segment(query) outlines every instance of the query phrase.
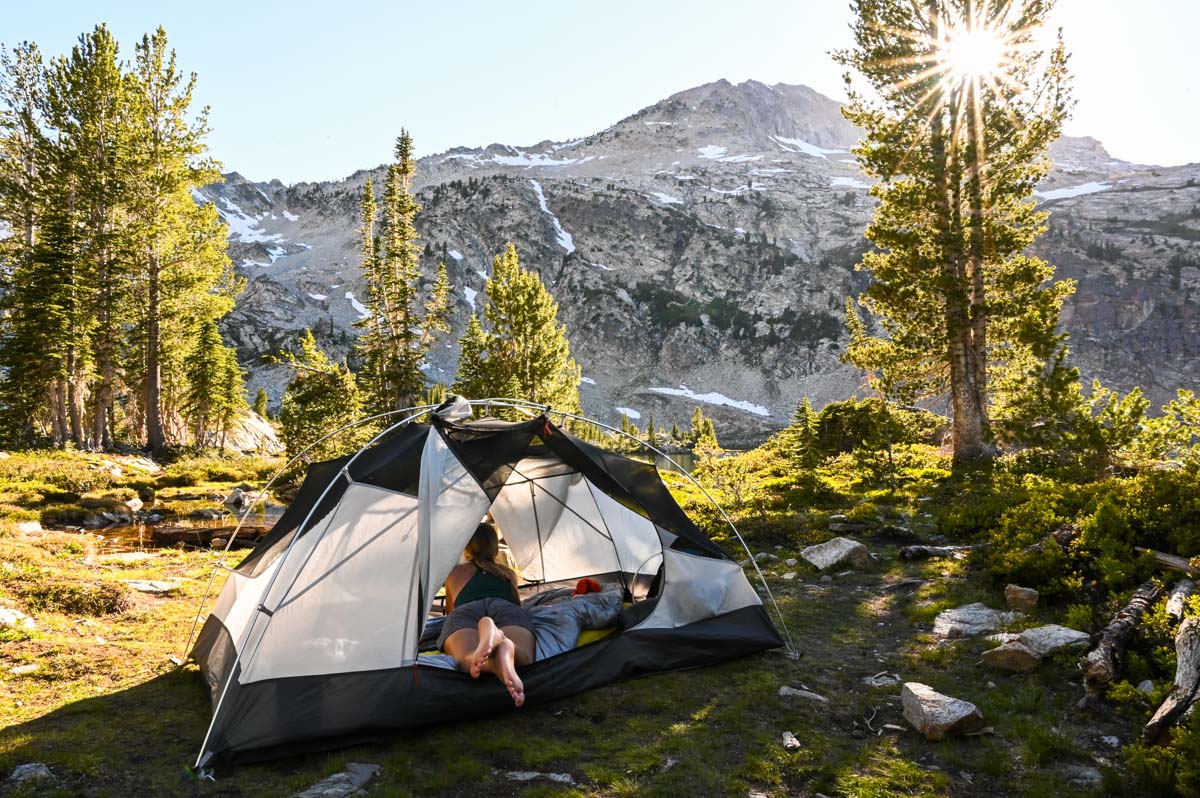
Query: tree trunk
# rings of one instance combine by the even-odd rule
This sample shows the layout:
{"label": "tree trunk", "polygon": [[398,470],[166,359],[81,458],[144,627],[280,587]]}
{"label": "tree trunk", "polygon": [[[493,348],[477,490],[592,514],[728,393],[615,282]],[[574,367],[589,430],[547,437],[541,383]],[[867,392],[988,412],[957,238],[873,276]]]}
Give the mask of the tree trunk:
{"label": "tree trunk", "polygon": [[1155,580],[1150,580],[1137,588],[1127,605],[1121,610],[1104,630],[1097,648],[1085,656],[1078,665],[1083,673],[1086,693],[1077,705],[1081,708],[1099,709],[1101,695],[1108,684],[1114,680],[1120,671],[1122,655],[1142,617],[1162,594],[1162,586]]}
{"label": "tree trunk", "polygon": [[67,367],[68,414],[69,415],[71,439],[77,449],[85,449],[85,442],[83,429],[82,408],[83,398],[80,391],[80,378],[77,372],[77,356],[73,346],[68,350]]}
{"label": "tree trunk", "polygon": [[1188,579],[1182,579],[1174,585],[1170,592],[1166,608],[1166,613],[1173,622],[1178,623],[1184,618],[1186,600],[1195,592],[1196,586],[1194,582]]}
{"label": "tree trunk", "polygon": [[[985,441],[989,434],[987,372],[987,312],[985,286],[986,233],[982,175],[986,154],[983,150],[983,135],[976,81],[970,81],[967,90],[968,178],[967,185],[968,217],[967,223],[968,241],[967,269],[970,286],[968,318],[970,333],[967,362],[975,412],[978,416],[980,435]],[[969,2],[966,8],[967,18],[972,18]],[[986,454],[992,454],[988,445]]]}
{"label": "tree trunk", "polygon": [[1172,725],[1192,712],[1200,696],[1200,617],[1192,617],[1184,620],[1177,633],[1175,640],[1177,659],[1177,668],[1173,686],[1167,697],[1143,729],[1142,736],[1143,743],[1161,743]]}
{"label": "tree trunk", "polygon": [[67,441],[69,433],[67,418],[67,402],[66,381],[60,377],[52,383],[52,425],[54,445],[61,448]]}
{"label": "tree trunk", "polygon": [[146,358],[145,418],[147,437],[147,445],[151,452],[157,453],[165,447],[166,441],[162,422],[161,403],[161,392],[160,335],[161,337],[159,266],[157,253],[152,253],[148,262],[148,312]]}

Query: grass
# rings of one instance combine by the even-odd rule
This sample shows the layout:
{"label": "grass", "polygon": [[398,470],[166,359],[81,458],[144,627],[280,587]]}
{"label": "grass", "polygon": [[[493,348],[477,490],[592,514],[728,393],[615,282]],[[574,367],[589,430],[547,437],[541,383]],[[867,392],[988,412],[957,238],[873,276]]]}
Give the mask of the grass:
{"label": "grass", "polygon": [[[938,642],[927,633],[939,609],[979,600],[999,607],[1003,597],[964,562],[900,563],[892,524],[925,512],[941,478],[931,465],[892,492],[859,485],[832,467],[811,505],[797,506],[797,491],[776,473],[777,494],[753,485],[761,500],[741,510],[759,518],[753,546],[779,556],[764,569],[802,656],[798,661],[770,653],[703,669],[653,675],[608,686],[560,701],[530,705],[509,715],[397,734],[349,749],[223,770],[215,782],[197,782],[188,772],[211,716],[208,696],[193,665],[174,665],[217,554],[199,550],[154,550],[146,561],[126,563],[106,558],[104,544],[89,533],[37,530],[17,526],[50,503],[46,491],[79,488],[77,500],[52,499],[77,507],[90,492],[132,489],[151,495],[166,512],[181,514],[214,503],[236,483],[260,484],[266,473],[255,464],[177,463],[156,474],[124,469],[120,478],[88,456],[66,455],[67,464],[39,465],[31,454],[15,465],[0,459],[0,493],[13,510],[0,523],[0,606],[14,606],[37,618],[37,631],[0,636],[0,776],[19,763],[38,761],[51,766],[57,781],[29,790],[32,795],[280,796],[293,794],[354,761],[379,763],[385,770],[369,790],[372,796],[492,795],[587,798],[677,796],[903,796],[1085,795],[1054,768],[1063,760],[1086,765],[1097,751],[1099,734],[1130,735],[1118,722],[1077,717],[1072,707],[1078,679],[1069,664],[1051,662],[1025,677],[984,670],[979,641]],[[871,688],[862,679],[886,670],[976,703],[993,729],[987,736],[930,743],[906,728],[897,687]],[[828,539],[829,515],[849,515],[871,526],[862,537],[884,561],[875,571],[835,576],[830,584],[803,566],[785,566],[805,545]],[[179,593],[157,598],[128,590],[128,579],[176,579]],[[509,781],[502,771],[568,773],[573,784]],[[806,687],[829,699],[829,704],[778,697],[779,686]],[[780,744],[783,731],[793,732],[802,747],[790,752]],[[882,732],[887,723],[907,730]]]}

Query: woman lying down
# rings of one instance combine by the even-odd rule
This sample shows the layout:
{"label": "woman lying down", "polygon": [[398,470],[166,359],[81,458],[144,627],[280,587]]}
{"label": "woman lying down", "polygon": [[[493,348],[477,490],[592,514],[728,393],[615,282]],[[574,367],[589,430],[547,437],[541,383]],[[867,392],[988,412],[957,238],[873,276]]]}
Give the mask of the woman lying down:
{"label": "woman lying down", "polygon": [[524,686],[515,669],[534,662],[536,644],[532,617],[520,604],[516,573],[496,561],[499,551],[498,535],[494,526],[485,522],[479,525],[465,549],[467,562],[457,565],[448,575],[446,583],[446,606],[448,614],[438,640],[438,647],[454,658],[459,668],[478,678],[483,671],[493,673],[502,681],[518,707],[525,702]]}

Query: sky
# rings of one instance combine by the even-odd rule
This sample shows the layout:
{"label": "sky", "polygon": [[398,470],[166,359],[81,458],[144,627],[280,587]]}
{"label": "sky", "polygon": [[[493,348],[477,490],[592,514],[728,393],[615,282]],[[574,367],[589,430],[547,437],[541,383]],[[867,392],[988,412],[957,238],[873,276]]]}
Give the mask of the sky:
{"label": "sky", "polygon": [[[41,3],[0,0],[0,43],[37,42],[45,54],[66,54],[80,33],[106,21],[129,57],[139,37],[162,24],[184,70],[198,72],[197,103],[211,106],[211,151],[225,166],[255,180],[280,179],[286,183],[335,179],[391,159],[392,144],[401,127],[410,129],[419,155],[498,142],[520,146],[589,135],[680,90],[716,80],[802,83],[837,99],[845,99],[840,71],[828,52],[850,45],[848,0],[610,0],[604,3],[534,0],[500,4],[469,0],[344,0],[336,4],[296,0],[121,1],[69,0]],[[1098,137],[1114,156],[1139,163],[1169,165],[1200,161],[1200,44],[1200,1],[1184,0],[1059,0],[1051,22],[1062,27],[1072,58],[1077,104],[1066,133]]]}

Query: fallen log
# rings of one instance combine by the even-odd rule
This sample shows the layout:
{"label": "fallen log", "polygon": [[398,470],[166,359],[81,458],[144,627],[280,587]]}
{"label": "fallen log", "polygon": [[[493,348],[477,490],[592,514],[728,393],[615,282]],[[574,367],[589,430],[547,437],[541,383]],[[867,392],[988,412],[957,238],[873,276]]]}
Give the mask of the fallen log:
{"label": "fallen log", "polygon": [[1064,524],[1042,540],[1023,549],[1025,555],[1043,553],[1047,544],[1052,540],[1064,551],[1068,546],[1080,533],[1081,529],[1077,524]]}
{"label": "fallen log", "polygon": [[[176,545],[181,543],[201,547],[210,547],[214,538],[228,541],[236,526],[193,527],[173,526],[164,526],[152,529],[151,538],[160,545]],[[243,526],[238,532],[231,548],[250,548],[268,531],[265,527],[255,526]]]}
{"label": "fallen log", "polygon": [[1182,622],[1175,638],[1177,669],[1172,689],[1142,732],[1142,742],[1156,744],[1164,741],[1171,726],[1191,712],[1200,698],[1200,617],[1189,617]]}
{"label": "fallen log", "polygon": [[1195,576],[1200,576],[1200,568],[1194,567],[1187,558],[1177,556],[1144,547],[1134,547],[1139,554],[1150,554],[1158,566],[1164,569]]}
{"label": "fallen log", "polygon": [[911,545],[901,547],[899,551],[899,559],[907,561],[912,561],[953,557],[958,555],[986,549],[986,545],[941,546]]}
{"label": "fallen log", "polygon": [[1115,679],[1120,670],[1123,653],[1143,616],[1161,596],[1163,591],[1162,585],[1156,580],[1150,580],[1137,588],[1126,606],[1121,609],[1101,634],[1100,641],[1096,648],[1081,659],[1079,666],[1084,676],[1085,696],[1077,703],[1080,709],[1100,710],[1100,698],[1106,686]]}
{"label": "fallen log", "polygon": [[1175,623],[1179,623],[1184,617],[1186,600],[1195,592],[1196,586],[1192,580],[1184,578],[1177,582],[1170,592],[1166,606],[1166,612],[1169,618]]}

